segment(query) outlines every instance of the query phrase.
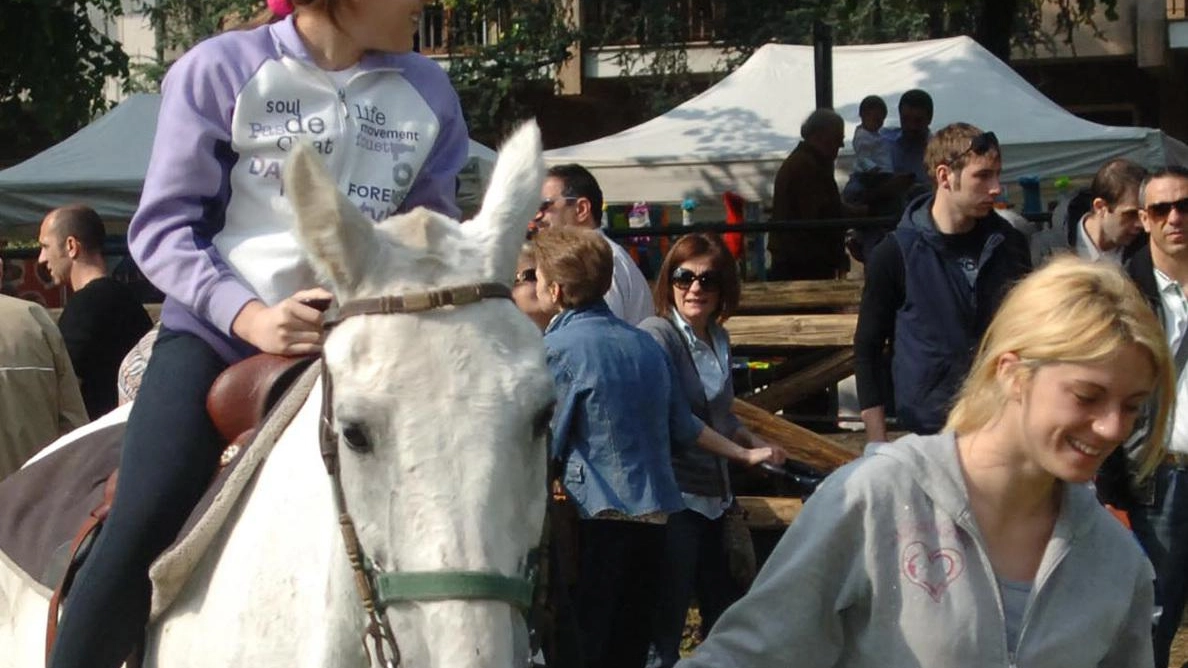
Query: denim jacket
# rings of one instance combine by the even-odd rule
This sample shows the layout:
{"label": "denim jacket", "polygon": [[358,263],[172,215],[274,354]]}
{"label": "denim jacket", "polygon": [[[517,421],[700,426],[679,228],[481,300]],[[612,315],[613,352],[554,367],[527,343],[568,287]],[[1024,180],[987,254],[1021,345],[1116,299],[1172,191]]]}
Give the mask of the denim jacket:
{"label": "denim jacket", "polygon": [[548,365],[553,375],[558,394],[553,421],[552,457],[564,463],[563,485],[585,519],[611,508],[630,516],[675,512],[685,508],[671,466],[672,447],[692,447],[700,431],[683,392],[672,380],[674,373],[669,357],[650,336],[614,316],[602,300],[591,306],[563,311],[549,324],[544,337]]}

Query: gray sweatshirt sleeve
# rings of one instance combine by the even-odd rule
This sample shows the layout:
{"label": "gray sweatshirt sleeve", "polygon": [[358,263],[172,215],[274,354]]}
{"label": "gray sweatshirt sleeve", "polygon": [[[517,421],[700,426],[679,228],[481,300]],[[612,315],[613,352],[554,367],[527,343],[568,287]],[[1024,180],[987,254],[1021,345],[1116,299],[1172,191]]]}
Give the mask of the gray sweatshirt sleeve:
{"label": "gray sweatshirt sleeve", "polygon": [[1130,607],[1125,618],[1127,623],[1120,628],[1109,653],[1099,664],[1099,668],[1147,668],[1153,664],[1153,651],[1151,639],[1151,615],[1155,607],[1152,580],[1153,574],[1149,568],[1140,568],[1135,579],[1135,591],[1130,600]]}
{"label": "gray sweatshirt sleeve", "polygon": [[863,570],[864,503],[847,492],[846,483],[852,468],[846,468],[829,477],[805,505],[798,518],[791,525],[760,572],[749,593],[725,612],[693,656],[679,663],[678,668],[824,668],[836,665],[847,641],[842,620],[847,609],[859,602],[868,588]]}

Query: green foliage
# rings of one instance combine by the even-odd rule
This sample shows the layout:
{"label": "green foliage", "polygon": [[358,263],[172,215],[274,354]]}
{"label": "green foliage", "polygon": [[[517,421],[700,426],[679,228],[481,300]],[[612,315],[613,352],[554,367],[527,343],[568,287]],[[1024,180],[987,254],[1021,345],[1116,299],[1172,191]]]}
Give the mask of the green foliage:
{"label": "green foliage", "polygon": [[[472,135],[489,142],[505,135],[517,120],[532,115],[532,101],[551,94],[558,67],[571,57],[569,49],[579,36],[563,6],[550,0],[450,0],[441,7],[439,15],[443,24],[451,26],[453,38],[447,44],[444,52],[450,56],[449,74],[460,96]],[[428,9],[424,20],[432,20]]]}
{"label": "green foliage", "polygon": [[[585,34],[586,46],[629,43],[636,46],[616,52],[615,61],[622,71],[645,78],[636,82],[642,99],[649,99],[656,114],[689,97],[691,90],[686,45],[690,40],[690,22],[711,21],[714,29],[706,42],[725,51],[722,76],[744,62],[757,48],[769,42],[811,44],[813,25],[819,21],[831,27],[834,45],[906,41],[969,34],[1002,59],[1009,60],[1012,44],[1034,52],[1043,49],[1052,53],[1058,43],[1072,44],[1073,35],[1084,28],[1098,35],[1097,11],[1108,20],[1117,19],[1117,0],[752,0],[729,2],[725,0],[616,0],[599,3],[602,9],[597,21]],[[1044,8],[1054,9],[1054,23],[1044,23]]]}
{"label": "green foliage", "polygon": [[136,8],[143,13],[156,33],[157,49],[156,61],[132,64],[130,77],[126,87],[127,92],[154,92],[158,90],[163,76],[176,57],[200,41],[225,29],[229,23],[237,23],[250,18],[265,9],[264,0],[136,0]]}
{"label": "green foliage", "polygon": [[99,17],[115,17],[121,13],[120,0],[9,0],[0,5],[0,135],[6,137],[5,153],[12,156],[23,156],[75,131],[105,109],[104,88],[108,77],[123,78],[128,74],[128,58],[118,44],[95,29],[91,22],[90,11]]}

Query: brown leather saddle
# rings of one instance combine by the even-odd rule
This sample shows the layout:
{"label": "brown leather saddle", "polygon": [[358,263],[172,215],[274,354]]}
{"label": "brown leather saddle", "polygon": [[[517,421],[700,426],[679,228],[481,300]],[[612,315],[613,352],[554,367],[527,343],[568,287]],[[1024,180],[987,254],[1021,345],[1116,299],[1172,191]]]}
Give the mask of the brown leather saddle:
{"label": "brown leather saddle", "polygon": [[261,353],[232,365],[217,377],[208,394],[206,405],[208,413],[226,444],[247,444],[268,413],[302,372],[315,360],[316,356],[290,357]]}
{"label": "brown leather saddle", "polygon": [[[305,369],[315,360],[317,356],[291,357],[261,353],[230,366],[217,377],[207,396],[207,410],[222,439],[224,455],[221,465],[225,466],[231,458],[249,444],[268,413]],[[103,485],[102,501],[89,511],[70,544],[64,570],[60,578],[53,578],[56,585],[49,604],[46,638],[46,653],[47,661],[55,639],[62,601],[68,593],[74,578],[110,510],[114,497],[118,472],[116,468],[107,478]]]}

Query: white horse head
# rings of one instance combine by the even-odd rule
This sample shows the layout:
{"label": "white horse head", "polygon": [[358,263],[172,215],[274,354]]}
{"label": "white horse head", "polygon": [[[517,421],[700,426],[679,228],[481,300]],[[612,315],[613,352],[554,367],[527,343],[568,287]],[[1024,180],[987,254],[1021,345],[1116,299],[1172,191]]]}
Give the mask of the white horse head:
{"label": "white horse head", "polygon": [[[333,411],[346,507],[357,526],[362,549],[380,572],[477,571],[513,576],[524,574],[540,539],[546,500],[546,437],[553,393],[539,332],[507,299],[488,299],[476,303],[409,314],[360,316],[344,320],[327,337],[323,354],[333,383]],[[386,295],[405,295],[481,282],[509,282],[526,225],[535,208],[543,172],[539,130],[530,122],[504,145],[479,216],[464,224],[421,208],[375,225],[343,197],[312,150],[296,151],[286,167],[285,189],[297,215],[297,236],[314,268],[328,280],[339,304]],[[501,601],[398,602],[385,607],[406,665],[420,667],[509,666],[527,663],[523,612]]]}

